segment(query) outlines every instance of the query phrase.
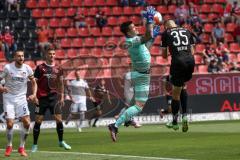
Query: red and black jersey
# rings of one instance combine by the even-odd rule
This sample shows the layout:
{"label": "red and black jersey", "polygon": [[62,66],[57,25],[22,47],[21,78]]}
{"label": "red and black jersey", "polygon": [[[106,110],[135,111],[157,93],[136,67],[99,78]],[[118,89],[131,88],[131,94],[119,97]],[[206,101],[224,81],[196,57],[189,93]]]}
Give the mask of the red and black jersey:
{"label": "red and black jersey", "polygon": [[59,90],[58,85],[60,82],[63,75],[63,69],[58,66],[54,66],[48,65],[44,63],[39,65],[38,65],[34,73],[34,77],[37,78],[37,83],[38,87],[37,92],[37,96],[38,98],[48,96],[49,93],[58,93]]}
{"label": "red and black jersey", "polygon": [[174,62],[176,58],[177,58],[180,56],[184,56],[191,55],[191,45],[194,44],[194,40],[192,35],[190,31],[185,28],[180,27],[176,27],[174,28],[168,29],[163,32],[162,37],[162,47],[167,48],[165,47],[169,47],[169,50],[172,56],[172,62]]}
{"label": "red and black jersey", "polygon": [[97,102],[101,102],[104,96],[104,93],[105,95],[107,91],[104,86],[98,85],[94,88],[94,97]]}

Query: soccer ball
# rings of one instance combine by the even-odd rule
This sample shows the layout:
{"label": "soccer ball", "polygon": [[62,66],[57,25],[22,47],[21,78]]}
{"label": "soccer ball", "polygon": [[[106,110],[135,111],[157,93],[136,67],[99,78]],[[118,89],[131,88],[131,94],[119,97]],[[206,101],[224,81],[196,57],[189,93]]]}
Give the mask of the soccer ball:
{"label": "soccer ball", "polygon": [[158,12],[156,11],[155,15],[154,16],[154,24],[156,25],[160,25],[161,24],[163,20],[162,15]]}

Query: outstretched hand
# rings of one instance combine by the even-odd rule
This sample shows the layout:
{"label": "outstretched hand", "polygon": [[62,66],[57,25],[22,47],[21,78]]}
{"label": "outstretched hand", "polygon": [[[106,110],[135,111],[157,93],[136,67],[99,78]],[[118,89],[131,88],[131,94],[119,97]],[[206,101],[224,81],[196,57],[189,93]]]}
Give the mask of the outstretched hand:
{"label": "outstretched hand", "polygon": [[146,12],[143,13],[143,17],[146,18],[148,24],[149,24],[153,23],[154,17],[154,16],[156,12],[155,8],[151,6],[150,6],[146,8]]}
{"label": "outstretched hand", "polygon": [[153,38],[156,38],[159,34],[160,36],[160,26],[156,25],[155,27],[154,25],[153,32]]}

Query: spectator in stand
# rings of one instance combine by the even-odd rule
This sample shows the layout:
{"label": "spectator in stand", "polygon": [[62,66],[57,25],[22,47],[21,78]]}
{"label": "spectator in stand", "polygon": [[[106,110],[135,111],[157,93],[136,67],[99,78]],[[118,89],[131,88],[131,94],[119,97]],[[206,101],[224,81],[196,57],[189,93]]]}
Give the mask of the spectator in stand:
{"label": "spectator in stand", "polygon": [[4,32],[2,36],[2,38],[4,46],[5,56],[8,61],[9,61],[14,57],[12,56],[15,51],[17,50],[17,46],[15,42],[14,41],[14,37],[10,30],[10,27],[9,26],[5,26]]}
{"label": "spectator in stand", "polygon": [[229,63],[229,54],[230,52],[221,41],[217,46],[216,50],[216,54],[218,58],[218,60],[227,64]]}
{"label": "spectator in stand", "polygon": [[41,26],[43,27],[41,28],[37,31],[38,36],[38,40],[42,56],[45,54],[50,45],[49,40],[49,33],[46,27],[45,26]]}
{"label": "spectator in stand", "polygon": [[204,49],[202,54],[204,61],[204,62],[207,66],[212,60],[217,60],[217,56],[215,54],[215,49],[213,48],[208,44],[207,44],[205,49]]}
{"label": "spectator in stand", "polygon": [[177,8],[174,14],[174,15],[176,19],[176,24],[180,26],[181,26],[187,22],[187,18],[189,17],[189,13],[184,4],[181,4],[181,6]]}
{"label": "spectator in stand", "polygon": [[0,47],[1,51],[5,52],[4,51],[4,48],[3,37],[1,33],[0,34]]}
{"label": "spectator in stand", "polygon": [[237,23],[237,25],[235,29],[234,28],[233,36],[236,42],[238,42],[240,46],[240,19]]}
{"label": "spectator in stand", "polygon": [[129,6],[129,0],[120,0],[119,4],[120,2],[120,6],[124,7],[125,6]]}
{"label": "spectator in stand", "polygon": [[17,10],[19,13],[20,7],[20,0],[7,0],[8,5],[8,9],[9,11],[12,10]]}
{"label": "spectator in stand", "polygon": [[232,17],[231,10],[232,12],[232,6],[229,2],[225,7],[224,12],[222,19],[222,21],[225,25],[226,24],[230,22],[233,22]]}
{"label": "spectator in stand", "polygon": [[192,30],[194,34],[195,32],[195,36],[196,34],[199,38],[200,36],[203,32],[203,27],[201,23],[197,21],[198,22],[195,22],[192,26]]}
{"label": "spectator in stand", "polygon": [[130,4],[130,6],[145,6],[146,4],[145,0],[129,0]]}
{"label": "spectator in stand", "polygon": [[75,23],[75,27],[78,28],[82,27],[86,27],[85,16],[82,12],[81,14],[76,14],[74,18]]}
{"label": "spectator in stand", "polygon": [[238,66],[236,62],[232,62],[230,63],[231,67],[229,69],[230,72],[239,72],[240,71],[240,67]]}
{"label": "spectator in stand", "polygon": [[218,62],[218,64],[219,72],[224,73],[230,72],[229,71],[229,69],[227,64],[223,62]]}
{"label": "spectator in stand", "polygon": [[97,26],[99,27],[101,32],[102,32],[102,29],[105,25],[106,27],[107,22],[107,18],[104,12],[103,11],[99,11],[96,15],[95,17],[96,19]]}
{"label": "spectator in stand", "polygon": [[5,10],[5,2],[6,1],[2,0],[0,2],[0,10]]}
{"label": "spectator in stand", "polygon": [[238,1],[234,1],[233,4],[231,12],[233,20],[233,22],[235,22],[239,19],[240,13],[240,8],[238,4]]}
{"label": "spectator in stand", "polygon": [[208,66],[208,72],[211,73],[216,73],[220,71],[220,69],[218,65],[216,60],[211,60],[210,64]]}
{"label": "spectator in stand", "polygon": [[190,16],[194,16],[198,15],[198,11],[197,7],[194,3],[190,2],[189,3],[189,16],[192,17]]}
{"label": "spectator in stand", "polygon": [[221,27],[221,23],[219,22],[218,22],[213,29],[212,34],[212,38],[214,43],[217,44],[220,42],[224,42],[224,39],[225,29]]}

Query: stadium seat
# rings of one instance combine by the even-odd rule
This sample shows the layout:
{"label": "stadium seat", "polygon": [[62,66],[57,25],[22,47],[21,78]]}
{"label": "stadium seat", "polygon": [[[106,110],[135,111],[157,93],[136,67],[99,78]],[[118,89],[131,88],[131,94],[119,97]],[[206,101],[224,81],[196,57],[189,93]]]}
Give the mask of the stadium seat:
{"label": "stadium seat", "polygon": [[209,34],[207,34],[203,33],[203,35],[202,33],[200,37],[202,41],[202,43],[210,43],[210,38]]}
{"label": "stadium seat", "polygon": [[203,3],[208,3],[212,4],[215,3],[215,0],[203,0]]}
{"label": "stadium seat", "polygon": [[169,64],[168,63],[168,60],[166,59],[161,56],[157,56],[156,59],[156,64],[165,65]]}
{"label": "stadium seat", "polygon": [[60,23],[59,19],[55,18],[51,18],[53,19],[50,19],[49,24],[50,27],[54,28],[58,28]]}
{"label": "stadium seat", "polygon": [[111,78],[113,76],[111,71],[113,70],[106,68],[103,69],[103,75],[102,73],[101,77],[106,78]]}
{"label": "stadium seat", "polygon": [[95,26],[95,22],[96,22],[94,18],[92,17],[87,17],[85,20],[86,24],[90,25],[91,26]]}
{"label": "stadium seat", "polygon": [[203,53],[204,48],[205,50],[205,45],[203,44],[197,44],[195,47],[195,53]]}
{"label": "stadium seat", "polygon": [[217,0],[214,2],[222,4],[226,4],[227,2],[227,0]]}
{"label": "stadium seat", "polygon": [[54,52],[56,53],[56,58],[61,59],[67,58],[65,56],[65,54],[64,50],[58,49]]}
{"label": "stadium seat", "polygon": [[66,17],[65,16],[66,14],[64,9],[62,8],[57,8],[55,11],[55,17],[60,18]]}
{"label": "stadium seat", "polygon": [[201,73],[208,73],[208,66],[206,65],[199,65],[198,68],[198,72]]}
{"label": "stadium seat", "polygon": [[84,0],[83,5],[84,6],[89,7],[93,7],[95,4],[95,0]]}
{"label": "stadium seat", "polygon": [[32,9],[38,8],[37,7],[37,1],[35,0],[28,0],[26,3],[26,7]]}
{"label": "stadium seat", "polygon": [[125,6],[124,8],[123,6],[123,14],[126,15],[132,15],[133,12],[134,14],[134,11],[132,7]]}
{"label": "stadium seat", "polygon": [[60,63],[61,67],[62,68],[65,70],[68,69],[73,69],[73,67],[72,60],[63,59],[65,60],[61,60],[61,65]]}
{"label": "stadium seat", "polygon": [[76,28],[68,28],[67,31],[67,36],[72,38],[73,37],[78,37],[78,32]]}
{"label": "stadium seat", "polygon": [[103,56],[106,57],[113,57],[113,50],[105,50],[107,49],[103,50]]}
{"label": "stadium seat", "polygon": [[84,42],[84,46],[87,47],[94,47],[95,45],[95,39],[93,38],[87,37],[89,38],[85,38]]}
{"label": "stadium seat", "polygon": [[204,25],[204,31],[207,33],[211,33],[214,27],[213,24],[207,23],[205,24]]}
{"label": "stadium seat", "polygon": [[38,19],[37,22],[37,27],[48,26],[48,20],[43,18],[42,19]]}
{"label": "stadium seat", "polygon": [[139,32],[139,34],[145,34],[145,30],[146,30],[144,26],[138,26],[137,29]]}
{"label": "stadium seat", "polygon": [[79,28],[79,32],[78,33],[80,37],[85,37],[89,36],[89,30],[86,28]]}
{"label": "stadium seat", "polygon": [[234,32],[235,29],[237,25],[234,23],[228,23],[226,26],[226,32],[232,32],[230,33]]}
{"label": "stadium seat", "polygon": [[125,66],[129,66],[131,63],[131,59],[128,57],[122,57],[121,60],[121,64]]}
{"label": "stadium seat", "polygon": [[162,14],[168,14],[168,8],[166,6],[162,5],[157,7],[157,11]]}
{"label": "stadium seat", "polygon": [[162,75],[166,72],[164,72],[164,68],[161,66],[162,67],[159,66],[155,66],[151,68],[151,75]]}
{"label": "stadium seat", "polygon": [[153,55],[160,55],[159,52],[160,54],[160,50],[159,46],[152,46],[150,50],[150,53]]}
{"label": "stadium seat", "polygon": [[160,46],[161,44],[161,36],[157,36],[154,41],[154,45]]}
{"label": "stadium seat", "polygon": [[107,15],[113,15],[112,12],[111,8],[109,7],[105,7],[101,8],[101,11],[105,13],[105,15],[109,16]]}
{"label": "stadium seat", "polygon": [[77,58],[77,50],[75,49],[68,49],[67,52],[67,57],[70,58]]}
{"label": "stadium seat", "polygon": [[224,12],[224,9],[222,5],[220,4],[213,4],[211,8],[212,8],[212,12],[218,14],[222,16]]}
{"label": "stadium seat", "polygon": [[66,33],[65,29],[61,28],[56,28],[55,30],[55,34],[56,38],[61,38],[65,37],[65,33]]}
{"label": "stadium seat", "polygon": [[54,8],[58,8],[60,3],[59,0],[50,0],[49,7]]}
{"label": "stadium seat", "polygon": [[82,0],[73,0],[72,2],[72,6],[75,7],[82,7]]}
{"label": "stadium seat", "polygon": [[97,65],[97,63],[96,58],[88,57],[90,58],[87,58],[86,57],[85,62],[90,68],[98,66]]}
{"label": "stadium seat", "polygon": [[98,47],[102,47],[106,45],[106,39],[103,37],[98,37],[97,39],[96,37],[96,41],[95,45]]}
{"label": "stadium seat", "polygon": [[224,42],[229,43],[234,42],[234,38],[233,38],[232,34],[228,33],[225,33],[224,36]]}
{"label": "stadium seat", "polygon": [[168,12],[169,14],[174,15],[175,11],[176,11],[177,7],[176,5],[169,5],[168,8]]}
{"label": "stadium seat", "polygon": [[102,35],[99,27],[92,27],[90,30],[91,35],[96,36],[94,37],[98,37]]}
{"label": "stadium seat", "polygon": [[29,61],[24,61],[24,63],[28,65],[34,70],[36,67],[35,63],[33,63],[35,62],[31,60]]}
{"label": "stadium seat", "polygon": [[41,18],[42,16],[42,10],[38,9],[33,9],[32,12],[32,17],[35,18]]}
{"label": "stadium seat", "polygon": [[129,19],[136,25],[140,25],[142,22],[142,21],[141,17],[137,16],[131,16]]}
{"label": "stadium seat", "polygon": [[230,55],[229,53],[229,61],[232,62],[237,62],[238,58],[237,60],[237,55],[235,53],[231,53]]}
{"label": "stadium seat", "polygon": [[48,9],[44,9],[43,12],[43,17],[48,18],[50,18],[54,16],[53,10],[50,8],[46,8]]}
{"label": "stadium seat", "polygon": [[101,6],[105,6],[105,2],[106,4],[105,0],[96,0],[95,2],[95,6],[100,7]]}
{"label": "stadium seat", "polygon": [[37,7],[40,8],[48,8],[48,1],[46,0],[38,0],[38,2]]}
{"label": "stadium seat", "polygon": [[217,19],[218,17],[219,19],[219,15],[215,13],[212,13],[208,14],[208,16],[205,15],[204,19],[208,19],[206,20],[210,23],[214,23]]}
{"label": "stadium seat", "polygon": [[0,51],[0,61],[6,61],[6,59],[3,51]]}
{"label": "stadium seat", "polygon": [[63,38],[62,40],[61,38],[60,46],[63,48],[70,48],[71,46],[71,39],[67,38]]}
{"label": "stadium seat", "polygon": [[240,53],[238,53],[237,56],[237,61],[240,62]]}
{"label": "stadium seat", "polygon": [[60,25],[62,27],[67,27],[65,28],[72,26],[72,19],[71,18],[63,17],[65,18],[61,18],[59,26]]}
{"label": "stadium seat", "polygon": [[121,27],[117,26],[113,28],[113,35],[116,36],[123,36],[123,34],[120,30],[120,28]]}
{"label": "stadium seat", "polygon": [[96,15],[99,10],[97,7],[90,7],[88,10],[88,15],[91,16],[96,16]]}
{"label": "stadium seat", "polygon": [[204,13],[207,14],[211,12],[211,6],[207,4],[203,4],[202,6],[201,4],[200,13]]}
{"label": "stadium seat", "polygon": [[108,25],[112,26],[116,26],[118,23],[119,22],[117,18],[115,17],[117,16],[112,16],[108,18],[107,21]]}
{"label": "stadium seat", "polygon": [[72,47],[77,48],[83,47],[83,45],[82,38],[75,38],[73,39],[72,40]]}
{"label": "stadium seat", "polygon": [[102,57],[103,56],[102,52],[103,52],[101,48],[94,48],[92,49],[91,50],[91,56],[98,57]]}
{"label": "stadium seat", "polygon": [[202,56],[198,54],[196,54],[194,55],[195,63],[195,64],[200,65],[198,64],[202,64]]}
{"label": "stadium seat", "polygon": [[79,50],[79,56],[82,57],[88,57],[92,54],[91,53],[90,49],[86,48],[82,48],[80,49]]}
{"label": "stadium seat", "polygon": [[139,17],[139,13],[140,14],[143,9],[144,11],[144,7],[140,6],[136,6],[138,7],[134,7],[134,14],[138,15]]}
{"label": "stadium seat", "polygon": [[109,6],[117,6],[118,4],[118,0],[106,0],[106,5]]}
{"label": "stadium seat", "polygon": [[66,13],[68,17],[74,17],[75,16],[77,11],[76,8],[67,8],[67,13]]}
{"label": "stadium seat", "polygon": [[81,66],[85,64],[84,61],[84,59],[75,58],[77,59],[73,59],[73,68],[75,68],[75,69],[80,67]]}
{"label": "stadium seat", "polygon": [[105,36],[112,36],[112,28],[110,27],[103,27],[102,30],[102,35]]}
{"label": "stadium seat", "polygon": [[71,0],[61,0],[60,5],[61,7],[66,8],[72,7],[71,6]]}
{"label": "stadium seat", "polygon": [[121,58],[119,57],[113,57],[111,58],[110,59],[110,64],[109,62],[110,67],[119,66],[123,65],[121,63]]}
{"label": "stadium seat", "polygon": [[112,10],[112,15],[117,16],[122,15],[123,14],[123,10],[122,7],[121,7],[115,6],[117,7],[113,7]]}
{"label": "stadium seat", "polygon": [[235,53],[240,53],[240,47],[238,43],[230,43],[230,52]]}
{"label": "stadium seat", "polygon": [[[123,23],[129,20],[129,17],[127,16],[120,16],[117,21],[117,24],[121,25]],[[137,24],[133,22],[135,25]],[[115,23],[115,25],[116,25],[116,24]]]}

